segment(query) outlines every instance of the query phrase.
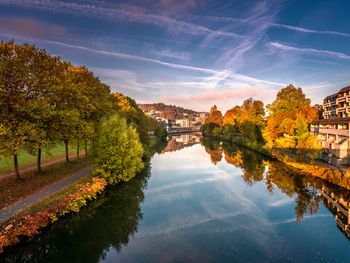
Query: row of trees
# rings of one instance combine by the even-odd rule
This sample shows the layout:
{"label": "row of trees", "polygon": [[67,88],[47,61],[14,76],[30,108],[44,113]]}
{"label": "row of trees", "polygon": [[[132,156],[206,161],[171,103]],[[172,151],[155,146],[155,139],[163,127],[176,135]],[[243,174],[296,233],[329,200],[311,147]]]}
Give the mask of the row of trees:
{"label": "row of trees", "polygon": [[97,122],[112,109],[109,87],[103,83],[84,67],[77,67],[55,56],[51,56],[45,51],[28,44],[18,45],[12,41],[0,43],[0,118],[1,129],[0,146],[1,156],[13,156],[16,174],[19,178],[18,155],[22,148],[33,154],[37,153],[37,170],[41,173],[41,152],[43,148],[59,141],[64,143],[66,150],[66,158],[69,162],[68,148],[70,143],[74,141],[79,145],[81,141],[87,142],[94,134]]}
{"label": "row of trees", "polygon": [[214,104],[212,108],[209,116],[202,127],[202,131],[205,137],[206,136],[217,138],[221,138],[226,141],[235,141],[253,147],[262,146],[265,142],[263,137],[264,119],[264,104],[258,100],[253,100],[252,98],[245,100],[241,106],[236,106],[226,112],[224,117]]}
{"label": "row of trees", "polygon": [[[18,155],[22,149],[26,150],[30,153],[37,156],[37,171],[41,173],[41,154],[43,149],[58,143],[64,143],[66,151],[66,160],[69,161],[68,149],[71,144],[77,145],[77,153],[79,157],[80,145],[84,145],[87,152],[87,144],[97,137],[99,127],[103,127],[101,120],[107,121],[109,117],[117,113],[121,116],[118,121],[112,120],[115,125],[124,126],[133,126],[141,135],[143,146],[147,144],[148,133],[156,128],[163,132],[162,127],[159,126],[155,120],[149,120],[137,106],[133,100],[121,94],[111,94],[110,88],[96,77],[85,66],[75,66],[66,61],[62,61],[59,57],[49,55],[46,51],[27,44],[19,45],[11,41],[7,42],[0,42],[0,155],[7,157],[13,157],[16,175],[19,179]],[[119,129],[118,136],[123,136],[123,132],[127,133],[128,129]],[[136,142],[140,140],[138,135],[133,137]],[[125,100],[130,106],[122,105]],[[142,128],[147,121],[146,128]]]}
{"label": "row of trees", "polygon": [[212,108],[209,116],[202,127],[203,134],[208,137],[221,138],[226,141],[233,141],[247,146],[257,150],[264,150],[272,148],[286,148],[295,150],[298,155],[307,158],[315,158],[321,149],[317,137],[309,132],[309,127],[312,122],[318,118],[319,114],[315,108],[311,106],[311,101],[306,97],[301,88],[297,88],[292,85],[289,85],[278,92],[275,100],[270,104],[266,106],[269,115],[265,119],[265,110],[263,102],[258,100],[248,99],[240,106],[236,106],[226,112],[224,117],[214,104]]}

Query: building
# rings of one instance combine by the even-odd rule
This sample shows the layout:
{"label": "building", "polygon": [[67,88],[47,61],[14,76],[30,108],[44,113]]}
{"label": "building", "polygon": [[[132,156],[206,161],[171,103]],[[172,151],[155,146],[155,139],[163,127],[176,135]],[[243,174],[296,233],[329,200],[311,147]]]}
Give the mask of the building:
{"label": "building", "polygon": [[191,127],[191,121],[187,119],[178,119],[180,120],[176,120],[176,126],[183,127]]}
{"label": "building", "polygon": [[323,160],[335,165],[346,164],[350,164],[350,147],[349,143],[350,133],[350,86],[342,89],[337,93],[326,97],[323,102],[323,119],[314,122],[311,126],[311,131],[317,135],[322,144],[324,151],[321,157]]}

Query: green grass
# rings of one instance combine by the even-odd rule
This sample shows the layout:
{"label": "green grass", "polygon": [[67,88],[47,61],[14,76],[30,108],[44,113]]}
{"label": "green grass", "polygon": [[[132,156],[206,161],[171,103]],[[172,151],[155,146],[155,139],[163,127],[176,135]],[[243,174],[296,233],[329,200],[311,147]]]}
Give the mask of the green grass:
{"label": "green grass", "polygon": [[[57,144],[51,148],[47,148],[43,149],[42,154],[42,162],[64,156],[65,154],[65,148],[63,144]],[[21,150],[19,156],[18,155],[19,167],[20,169],[23,168],[36,164],[36,156],[31,154],[24,150]],[[8,157],[0,156],[0,173],[5,172],[12,171],[13,169],[13,159],[12,157]],[[73,145],[69,147],[69,152],[73,154],[76,150],[75,145]],[[83,152],[83,149],[81,149],[81,152]]]}

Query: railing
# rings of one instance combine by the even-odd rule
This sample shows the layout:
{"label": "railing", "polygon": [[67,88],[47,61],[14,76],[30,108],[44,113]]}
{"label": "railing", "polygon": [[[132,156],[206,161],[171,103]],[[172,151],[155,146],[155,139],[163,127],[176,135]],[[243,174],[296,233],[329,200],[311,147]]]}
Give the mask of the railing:
{"label": "railing", "polygon": [[200,130],[200,126],[194,126],[192,127],[172,127],[168,129],[168,134],[181,133],[195,132],[199,132]]}
{"label": "railing", "polygon": [[347,130],[335,129],[324,129],[320,128],[319,131],[319,133],[324,134],[329,134],[338,135],[345,136],[349,136],[349,130],[345,129]]}

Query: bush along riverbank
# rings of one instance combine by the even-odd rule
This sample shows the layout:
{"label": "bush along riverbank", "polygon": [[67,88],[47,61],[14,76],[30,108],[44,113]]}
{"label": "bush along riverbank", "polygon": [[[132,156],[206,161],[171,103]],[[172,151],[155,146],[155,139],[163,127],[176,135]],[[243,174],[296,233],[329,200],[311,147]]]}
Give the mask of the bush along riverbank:
{"label": "bush along riverbank", "polygon": [[265,108],[263,102],[257,100],[249,99],[245,100],[241,106],[235,106],[227,111],[223,116],[215,104],[211,109],[210,114],[201,128],[202,133],[204,137],[213,140],[220,140],[226,143],[234,143],[249,148],[266,156],[276,159],[285,164],[299,173],[305,174],[323,179],[329,182],[350,190],[350,173],[316,160],[322,151],[322,148],[318,139],[309,129],[312,122],[321,115],[316,108],[310,105],[311,100],[306,97],[301,88],[297,88],[292,85],[289,85],[278,92],[274,101],[266,107],[270,116],[265,117]]}

